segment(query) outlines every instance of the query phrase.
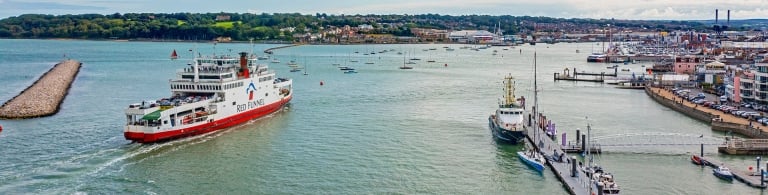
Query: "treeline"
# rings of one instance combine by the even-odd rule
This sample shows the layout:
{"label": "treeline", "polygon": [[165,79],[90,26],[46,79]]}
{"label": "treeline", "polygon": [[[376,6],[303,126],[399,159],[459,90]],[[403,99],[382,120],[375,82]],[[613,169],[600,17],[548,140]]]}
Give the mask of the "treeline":
{"label": "treeline", "polygon": [[[399,36],[411,35],[410,28],[418,27],[456,30],[471,29],[496,30],[495,26],[507,34],[529,33],[537,30],[534,24],[539,23],[559,24],[564,23],[573,26],[590,26],[598,28],[607,24],[611,24],[617,27],[638,28],[654,28],[658,30],[706,29],[702,23],[682,21],[617,21],[602,19],[573,19],[521,16],[494,16],[480,15],[454,16],[434,14],[408,15],[329,15],[325,14],[305,15],[294,13],[257,14],[245,13],[173,13],[169,14],[143,13],[117,13],[108,15],[92,14],[70,15],[59,15],[27,14],[0,20],[0,38],[67,38],[90,39],[161,39],[184,40],[211,40],[217,37],[229,37],[235,40],[292,40],[294,33],[316,33],[335,27],[342,27],[346,25],[353,27],[364,24],[374,26],[372,30],[359,31],[356,33],[385,34],[393,34]],[[280,30],[289,27],[295,28],[293,33]],[[225,21],[216,17],[230,17]]]}

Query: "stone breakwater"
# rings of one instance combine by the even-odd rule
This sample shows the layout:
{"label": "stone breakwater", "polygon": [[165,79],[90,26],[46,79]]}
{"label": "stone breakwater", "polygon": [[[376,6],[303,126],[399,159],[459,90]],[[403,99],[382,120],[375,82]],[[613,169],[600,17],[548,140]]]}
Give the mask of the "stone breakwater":
{"label": "stone breakwater", "polygon": [[41,76],[38,80],[29,87],[24,90],[18,95],[3,104],[0,108],[0,118],[11,119],[18,119],[40,117],[53,115],[58,112],[60,106],[67,94],[71,85],[80,69],[82,63],[72,60],[67,60],[57,64],[47,72]]}

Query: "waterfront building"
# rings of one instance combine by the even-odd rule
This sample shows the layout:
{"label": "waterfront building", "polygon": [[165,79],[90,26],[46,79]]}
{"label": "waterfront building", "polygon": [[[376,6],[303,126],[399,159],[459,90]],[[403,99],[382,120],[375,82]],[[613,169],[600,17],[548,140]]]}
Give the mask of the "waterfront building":
{"label": "waterfront building", "polygon": [[678,74],[693,74],[696,66],[702,62],[701,58],[697,56],[676,56],[673,68],[673,71]]}
{"label": "waterfront building", "polygon": [[750,71],[739,70],[734,72],[733,83],[733,88],[735,93],[730,98],[733,102],[737,103],[746,102],[754,102],[755,98],[754,92],[755,88],[755,76],[754,72]]}
{"label": "waterfront building", "polygon": [[495,36],[495,34],[488,31],[482,30],[462,30],[458,31],[454,31],[449,33],[449,38],[452,42],[465,43],[477,43],[482,41],[486,41],[493,40]]}
{"label": "waterfront building", "polygon": [[754,100],[755,102],[763,105],[768,104],[768,63],[764,61],[760,63],[756,63],[757,72],[755,72],[754,83]]}

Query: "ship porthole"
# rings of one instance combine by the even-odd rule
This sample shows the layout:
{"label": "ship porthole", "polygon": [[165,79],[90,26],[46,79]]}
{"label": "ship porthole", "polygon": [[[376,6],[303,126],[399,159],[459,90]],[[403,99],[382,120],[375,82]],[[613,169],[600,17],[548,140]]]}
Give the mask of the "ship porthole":
{"label": "ship porthole", "polygon": [[268,96],[268,93],[265,93],[265,96]]}

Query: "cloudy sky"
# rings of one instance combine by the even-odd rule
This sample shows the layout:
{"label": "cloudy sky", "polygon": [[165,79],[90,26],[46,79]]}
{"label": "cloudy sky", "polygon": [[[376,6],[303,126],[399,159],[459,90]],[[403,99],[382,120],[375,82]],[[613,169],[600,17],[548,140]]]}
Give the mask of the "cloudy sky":
{"label": "cloudy sky", "polygon": [[768,18],[768,0],[596,0],[218,0],[56,0],[0,0],[0,19],[27,13],[46,14],[73,14],[96,13],[100,14],[125,13],[169,13],[184,12],[203,13],[207,12],[294,13],[312,14],[317,13],[338,14],[420,14],[431,13],[447,15],[459,15],[480,14],[487,15],[542,16],[564,18],[607,18],[649,20],[658,19],[667,20],[714,19],[714,9],[720,9],[720,18],[725,18],[725,10],[731,10],[732,19]]}

